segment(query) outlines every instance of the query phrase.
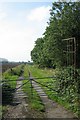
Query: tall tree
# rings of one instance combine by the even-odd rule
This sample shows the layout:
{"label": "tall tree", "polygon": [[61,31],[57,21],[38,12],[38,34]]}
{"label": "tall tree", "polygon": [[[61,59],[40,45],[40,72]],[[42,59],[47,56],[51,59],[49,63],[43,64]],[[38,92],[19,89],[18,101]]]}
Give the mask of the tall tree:
{"label": "tall tree", "polygon": [[[78,43],[77,56],[77,63],[80,67],[80,63],[79,65],[78,63],[80,59],[80,55],[79,57],[80,51],[80,39],[79,41],[80,35],[80,26],[79,28],[80,24],[80,2],[68,2],[70,3],[64,2],[56,2],[52,4],[52,8],[50,14],[49,23],[48,21],[48,26],[45,31],[44,36],[43,38],[42,38],[44,42],[40,42],[41,41],[43,41],[41,40],[39,42],[38,46],[36,41],[36,45],[32,51],[32,56],[33,56],[34,51],[36,50],[36,57],[32,58],[32,59],[38,63],[43,65],[43,67],[45,63],[45,66],[50,67],[55,65],[59,66],[63,66],[66,58],[67,57],[64,53],[63,55],[63,49],[66,45],[65,43],[64,45],[62,39],[73,37],[77,38],[76,39],[77,45]],[[40,49],[39,44],[40,44],[41,47],[42,45],[42,49]],[[45,62],[42,62],[43,61]]]}

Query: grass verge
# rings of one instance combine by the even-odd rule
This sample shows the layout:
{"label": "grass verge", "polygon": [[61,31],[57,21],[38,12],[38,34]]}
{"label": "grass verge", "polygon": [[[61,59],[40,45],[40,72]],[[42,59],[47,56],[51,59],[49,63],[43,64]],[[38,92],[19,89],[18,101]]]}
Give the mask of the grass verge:
{"label": "grass verge", "polygon": [[2,112],[1,112],[4,117],[5,112],[6,113],[8,105],[10,105],[13,101],[13,96],[14,98],[13,94],[15,91],[16,85],[16,81],[18,78],[20,74],[21,76],[21,70],[23,66],[23,65],[24,64],[20,65],[11,69],[9,69],[5,72],[3,73],[2,78],[3,83],[2,84],[2,99],[3,97],[2,102]]}
{"label": "grass verge", "polygon": [[[72,99],[71,101],[71,96],[67,93],[62,95],[63,94],[58,94],[60,93],[53,91],[59,89],[55,87],[59,85],[55,85],[57,84],[59,79],[57,78],[51,78],[49,79],[41,79],[35,80],[41,84],[42,84],[44,85],[40,85],[44,90],[50,99],[51,99],[56,102],[57,102],[66,108],[75,113],[75,114],[78,118],[78,109],[77,111],[78,105],[76,101],[74,101],[74,106],[73,103],[71,103]],[[36,66],[35,65],[31,66],[32,65],[27,65],[27,69],[29,69],[30,70],[33,77],[39,77],[37,78],[41,77],[39,78],[44,77],[51,76],[55,76],[57,72],[58,74],[59,70],[57,69],[53,70],[55,69],[40,69]],[[48,87],[48,88],[44,86],[47,85]],[[72,90],[74,89],[69,88]],[[50,90],[53,89],[55,90]],[[68,92],[68,90],[66,91]]]}

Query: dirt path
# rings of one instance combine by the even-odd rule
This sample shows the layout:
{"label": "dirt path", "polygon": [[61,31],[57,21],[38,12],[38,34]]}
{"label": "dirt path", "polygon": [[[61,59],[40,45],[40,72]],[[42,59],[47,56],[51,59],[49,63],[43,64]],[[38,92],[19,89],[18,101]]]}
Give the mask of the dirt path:
{"label": "dirt path", "polygon": [[[47,118],[72,118],[70,119],[75,118],[76,118],[75,115],[69,111],[65,109],[65,108],[53,101],[48,98],[48,97],[42,89],[36,82],[32,81],[32,84],[34,88],[38,93],[42,101],[45,106],[45,109]],[[76,120],[77,120],[78,119],[76,119]]]}
{"label": "dirt path", "polygon": [[[32,112],[28,111],[28,104],[26,102],[26,97],[27,97],[23,91],[22,90],[20,86],[22,85],[22,80],[21,80],[20,79],[23,79],[21,78],[23,77],[19,77],[19,80],[20,80],[20,81],[17,81],[17,83],[16,88],[20,88],[15,92],[14,96],[13,105],[9,106],[8,109],[7,113],[5,114],[4,118],[38,118],[36,117],[37,115],[37,113],[35,114],[35,111],[33,111],[34,113],[30,113]],[[71,119],[72,120],[72,118],[76,118],[75,117],[74,114],[64,108],[55,102],[54,102],[48,98],[48,97],[43,90],[36,82],[32,81],[32,84],[34,88],[38,93],[42,101],[45,106],[46,118],[71,118]]]}
{"label": "dirt path", "polygon": [[[28,113],[27,107],[28,107],[28,104],[27,104],[25,99],[26,99],[27,96],[24,93],[22,90],[20,86],[22,85],[22,80],[21,79],[22,79],[22,77],[19,77],[19,80],[21,80],[21,81],[17,81],[17,85],[16,85],[16,88],[19,88],[15,93],[14,96],[13,104],[9,106],[8,106],[8,110],[5,116],[4,116],[4,118],[30,118],[30,114]],[[20,88],[19,87],[20,87]]]}

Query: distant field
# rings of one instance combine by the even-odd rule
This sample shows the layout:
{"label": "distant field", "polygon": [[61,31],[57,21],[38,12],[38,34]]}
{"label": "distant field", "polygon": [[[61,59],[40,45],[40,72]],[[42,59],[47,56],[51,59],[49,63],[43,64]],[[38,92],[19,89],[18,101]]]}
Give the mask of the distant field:
{"label": "distant field", "polygon": [[8,69],[10,69],[21,64],[22,63],[16,62],[18,63],[12,62],[8,62],[10,63],[4,63],[0,64],[0,66],[2,69],[2,73],[6,71]]}

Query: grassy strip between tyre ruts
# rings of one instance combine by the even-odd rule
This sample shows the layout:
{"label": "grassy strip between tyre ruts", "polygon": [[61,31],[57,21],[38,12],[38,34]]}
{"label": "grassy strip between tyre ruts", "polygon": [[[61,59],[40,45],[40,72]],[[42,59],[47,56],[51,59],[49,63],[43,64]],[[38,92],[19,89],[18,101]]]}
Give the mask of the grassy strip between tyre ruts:
{"label": "grassy strip between tyre ruts", "polygon": [[[39,95],[38,94],[34,89],[33,87],[31,91],[31,86],[30,81],[24,85],[23,88],[24,91],[28,97],[28,100],[29,108],[38,112],[43,113],[45,110],[45,108],[41,100]],[[24,77],[28,78],[28,71],[27,66],[25,66],[24,71]],[[23,83],[27,82],[28,80],[25,81],[24,79]]]}

